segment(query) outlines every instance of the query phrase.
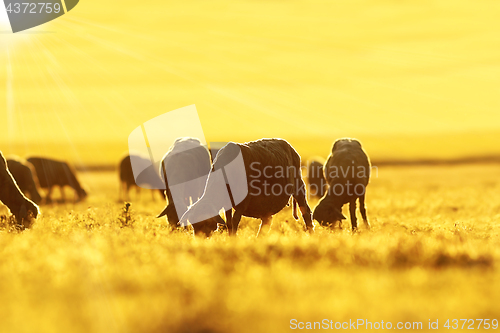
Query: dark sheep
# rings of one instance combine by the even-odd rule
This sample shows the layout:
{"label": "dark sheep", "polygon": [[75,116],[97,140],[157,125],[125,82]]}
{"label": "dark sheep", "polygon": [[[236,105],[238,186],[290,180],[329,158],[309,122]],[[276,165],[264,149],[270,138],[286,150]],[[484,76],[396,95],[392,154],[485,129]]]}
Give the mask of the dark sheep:
{"label": "dark sheep", "polygon": [[7,159],[7,165],[18,186],[22,192],[38,205],[42,199],[37,189],[37,179],[36,175],[35,170],[32,164],[26,161],[16,158],[10,157],[12,158]]}
{"label": "dark sheep", "polygon": [[225,212],[227,228],[230,235],[235,235],[242,216],[262,219],[261,227],[268,224],[272,221],[272,216],[282,210],[293,197],[293,217],[298,220],[296,208],[298,202],[306,226],[309,231],[313,230],[311,211],[306,200],[306,188],[301,176],[300,157],[293,147],[286,141],[281,139],[263,139],[243,144],[230,142],[218,152],[203,195],[182,217],[180,222],[183,226],[188,222],[193,225],[195,233],[203,233],[207,236],[217,228],[218,224],[225,221],[217,214],[222,208]]}
{"label": "dark sheep", "polygon": [[312,217],[322,225],[330,225],[343,220],[346,219],[342,213],[342,205],[349,203],[350,217],[353,232],[357,229],[356,206],[356,200],[359,199],[361,215],[367,228],[371,227],[367,219],[365,203],[366,186],[368,185],[371,170],[369,158],[363,149],[360,142],[354,139],[340,139],[335,142],[324,168],[324,174],[329,186],[328,190],[315,209]]}
{"label": "dark sheep", "polygon": [[328,186],[325,177],[324,179],[323,164],[315,160],[311,160],[308,165],[307,172],[309,187],[309,194],[319,198],[323,197],[327,190]]}
{"label": "dark sheep", "polygon": [[154,191],[159,191],[165,199],[164,190],[159,187],[163,187],[163,182],[154,167],[147,167],[137,178],[137,182],[134,176],[131,161],[146,164],[150,164],[150,160],[136,155],[127,155],[119,162],[119,178],[120,182],[119,191],[119,200],[124,199],[129,201],[129,192],[131,187],[136,187],[136,188],[138,194],[141,186],[148,187],[155,190],[151,192],[154,200]]}
{"label": "dark sheep", "polygon": [[30,226],[32,222],[39,214],[39,209],[37,205],[29,199],[25,197],[19,188],[11,174],[8,168],[7,163],[2,153],[0,151],[0,201],[7,206],[16,219],[18,223],[26,227]]}
{"label": "dark sheep", "polygon": [[163,158],[160,167],[160,172],[166,188],[165,192],[167,199],[167,206],[157,217],[167,216],[167,220],[173,227],[177,227],[179,220],[179,216],[183,215],[191,204],[195,202],[202,196],[205,186],[207,177],[211,168],[211,158],[208,150],[197,138],[179,138],[173,144]]}
{"label": "dark sheep", "polygon": [[54,186],[59,186],[61,194],[62,200],[65,201],[64,186],[68,186],[74,189],[77,197],[77,201],[85,199],[87,195],[87,193],[82,187],[77,179],[73,170],[66,162],[46,158],[36,157],[32,157],[27,159],[35,168],[39,183],[41,188],[49,190],[48,191],[44,201],[47,203],[51,202],[51,194]]}

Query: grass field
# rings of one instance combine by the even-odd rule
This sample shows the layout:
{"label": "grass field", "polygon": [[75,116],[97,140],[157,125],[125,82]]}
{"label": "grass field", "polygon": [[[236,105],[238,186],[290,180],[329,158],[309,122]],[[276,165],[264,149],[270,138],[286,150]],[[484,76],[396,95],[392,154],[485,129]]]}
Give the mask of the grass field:
{"label": "grass field", "polygon": [[305,234],[293,219],[289,207],[276,215],[270,233],[260,239],[255,238],[257,220],[244,219],[237,237],[231,239],[225,234],[216,234],[210,239],[196,238],[185,232],[170,230],[165,220],[154,218],[164,204],[158,196],[154,202],[147,192],[132,202],[129,214],[123,211],[123,202],[118,202],[117,175],[110,172],[80,174],[92,193],[85,203],[43,206],[43,215],[30,230],[12,232],[4,225],[0,232],[0,332],[285,332],[290,330],[290,320],[306,321],[364,319],[374,322],[422,322],[425,330],[430,319],[439,319],[441,329],[446,319],[500,319],[500,181],[500,165],[491,164],[433,167],[382,167],[368,188],[368,212],[373,228],[353,235],[345,225],[344,230],[330,230],[317,226],[314,235]]}

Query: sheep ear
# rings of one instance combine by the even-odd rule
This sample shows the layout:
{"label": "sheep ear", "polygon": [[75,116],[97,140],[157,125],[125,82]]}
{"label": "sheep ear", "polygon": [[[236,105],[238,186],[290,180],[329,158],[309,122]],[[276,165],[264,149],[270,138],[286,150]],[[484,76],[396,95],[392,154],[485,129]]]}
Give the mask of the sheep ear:
{"label": "sheep ear", "polygon": [[165,216],[167,213],[167,207],[163,208],[165,209],[156,217],[159,218]]}

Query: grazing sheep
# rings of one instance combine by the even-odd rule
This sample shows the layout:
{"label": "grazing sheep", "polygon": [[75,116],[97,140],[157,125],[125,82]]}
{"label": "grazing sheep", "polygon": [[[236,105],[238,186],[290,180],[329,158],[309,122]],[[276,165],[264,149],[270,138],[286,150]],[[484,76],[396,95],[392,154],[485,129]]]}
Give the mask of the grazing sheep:
{"label": "grazing sheep", "polygon": [[337,140],[334,145],[331,153],[325,165],[324,174],[329,186],[327,193],[320,201],[313,214],[313,218],[323,225],[334,224],[332,223],[339,222],[341,226],[341,220],[346,219],[342,213],[342,205],[349,203],[351,223],[353,232],[357,229],[356,208],[356,199],[360,201],[360,209],[363,220],[368,229],[370,226],[366,214],[365,201],[366,187],[369,183],[370,171],[370,161],[358,140],[345,138]]}
{"label": "grazing sheep", "polygon": [[202,197],[182,216],[180,223],[184,226],[189,221],[193,226],[195,233],[203,232],[207,236],[217,228],[217,223],[225,223],[218,213],[222,208],[226,214],[226,224],[230,235],[235,234],[242,216],[246,216],[261,219],[261,226],[269,224],[272,220],[272,216],[282,210],[293,197],[293,217],[298,220],[296,206],[298,202],[306,226],[309,231],[313,230],[311,211],[307,203],[305,185],[301,177],[300,156],[287,141],[280,139],[263,139],[243,144],[230,142],[218,152],[212,169],[208,178],[205,190]]}
{"label": "grazing sheep", "polygon": [[182,216],[190,205],[195,202],[202,196],[205,186],[207,177],[211,168],[211,161],[208,149],[196,138],[179,138],[173,144],[163,158],[160,167],[160,173],[165,184],[165,192],[168,203],[164,210],[157,217],[167,216],[168,221],[173,227],[177,227],[179,220],[179,216]]}
{"label": "grazing sheep", "polygon": [[51,194],[54,186],[59,186],[61,194],[62,200],[65,201],[64,186],[68,186],[74,189],[77,197],[77,201],[83,200],[87,196],[87,192],[82,187],[76,177],[75,173],[69,165],[65,162],[55,160],[46,158],[32,157],[27,159],[35,168],[39,183],[41,188],[49,190],[45,198],[45,202],[47,203],[51,202]]}
{"label": "grazing sheep", "polygon": [[41,202],[41,197],[37,189],[37,179],[35,171],[33,166],[29,162],[16,158],[10,157],[12,158],[7,159],[7,165],[10,172],[14,178],[17,184],[21,191],[37,204]]}
{"label": "grazing sheep", "polygon": [[[131,187],[136,187],[138,194],[141,187],[147,187],[153,189],[163,186],[163,182],[156,172],[154,166],[148,167],[137,177],[137,182],[133,175],[132,163],[151,164],[150,160],[137,155],[127,155],[119,162],[119,177],[120,181],[119,192],[119,200],[124,199],[129,201],[129,192]],[[154,191],[159,191],[165,199],[164,190],[160,188],[151,192],[154,200]]]}
{"label": "grazing sheep", "polygon": [[0,201],[6,205],[19,223],[28,228],[33,219],[37,217],[39,213],[39,209],[37,205],[23,195],[23,194],[17,185],[9,170],[5,159],[2,153],[0,151]]}
{"label": "grazing sheep", "polygon": [[309,194],[320,198],[323,197],[327,190],[328,186],[326,181],[324,177],[323,168],[323,164],[322,164],[316,160],[311,160],[308,166],[307,172],[309,187]]}

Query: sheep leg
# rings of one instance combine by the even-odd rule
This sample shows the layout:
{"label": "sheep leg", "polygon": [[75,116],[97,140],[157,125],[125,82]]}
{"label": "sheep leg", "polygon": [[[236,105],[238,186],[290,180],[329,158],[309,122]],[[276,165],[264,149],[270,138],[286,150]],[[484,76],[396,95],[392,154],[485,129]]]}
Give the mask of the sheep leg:
{"label": "sheep leg", "polygon": [[141,194],[140,187],[138,186],[136,186],[136,197],[138,202],[140,199],[140,192]]}
{"label": "sheep leg", "polygon": [[133,186],[131,184],[127,184],[127,191],[126,200],[129,201],[131,200],[131,191],[133,191]]}
{"label": "sheep leg", "polygon": [[294,198],[297,202],[301,211],[306,227],[308,231],[312,232],[314,228],[312,222],[312,213],[310,208],[307,203],[306,199],[305,188],[305,184],[301,178],[297,178],[297,186],[295,191]]}
{"label": "sheep leg", "polygon": [[308,232],[313,232],[314,227],[312,223],[312,213],[308,205],[307,204],[304,206],[299,206],[303,218]]}
{"label": "sheep leg", "polygon": [[307,230],[311,232],[312,230],[313,232],[314,227],[312,223],[312,214],[311,209],[307,203],[306,198],[303,192],[299,192],[298,196],[294,196],[294,197],[299,205],[300,211],[302,214],[302,218],[303,218],[306,225]]}
{"label": "sheep leg", "polygon": [[232,230],[228,228],[229,234],[235,236],[238,229],[239,224],[242,216],[241,212],[235,210],[235,211],[231,219]]}
{"label": "sheep leg", "polygon": [[119,186],[119,194],[118,201],[121,201],[122,197],[123,187],[123,182],[120,181]]}
{"label": "sheep leg", "polygon": [[53,187],[51,186],[49,186],[48,189],[48,191],[45,198],[45,203],[47,203],[47,204],[52,202],[51,196]]}
{"label": "sheep leg", "polygon": [[[59,186],[59,189],[61,197],[61,200],[64,204],[66,201],[64,189],[64,186],[60,185],[62,186]],[[75,198],[77,194],[76,193],[75,191]]]}
{"label": "sheep leg", "polygon": [[357,230],[357,226],[356,209],[356,199],[355,199],[349,203],[350,216],[352,228],[353,232]]}
{"label": "sheep leg", "polygon": [[228,230],[228,234],[231,235],[233,235],[232,215],[232,208],[229,209],[225,211],[226,225]]}
{"label": "sheep leg", "polygon": [[[269,215],[261,218],[262,222],[257,233],[257,237],[261,236],[263,227],[266,227],[266,229],[268,229],[266,233],[267,233],[270,231],[272,222],[272,215]],[[270,227],[267,228],[267,225],[268,226]]]}
{"label": "sheep leg", "polygon": [[129,187],[126,183],[121,181],[120,183],[119,190],[119,201],[123,201],[127,200]]}
{"label": "sheep leg", "polygon": [[370,224],[368,221],[366,211],[365,200],[365,196],[364,194],[359,198],[360,204],[360,211],[364,222],[367,229],[370,229]]}

